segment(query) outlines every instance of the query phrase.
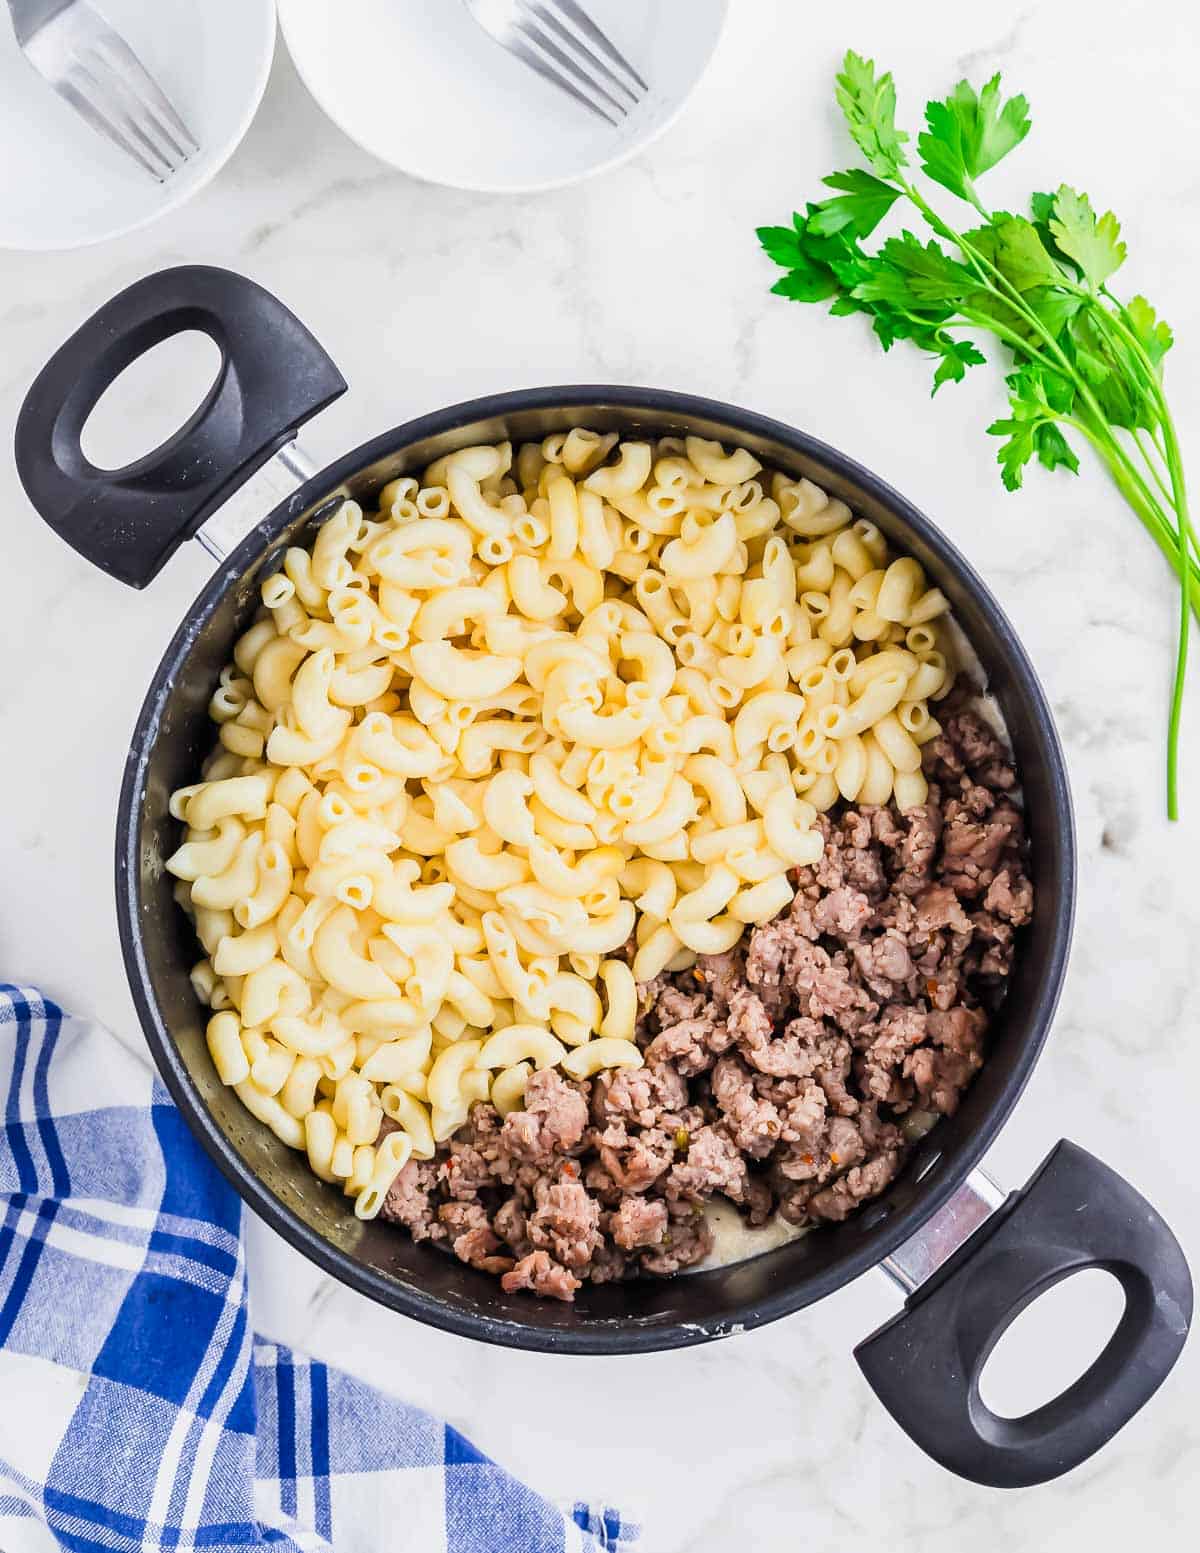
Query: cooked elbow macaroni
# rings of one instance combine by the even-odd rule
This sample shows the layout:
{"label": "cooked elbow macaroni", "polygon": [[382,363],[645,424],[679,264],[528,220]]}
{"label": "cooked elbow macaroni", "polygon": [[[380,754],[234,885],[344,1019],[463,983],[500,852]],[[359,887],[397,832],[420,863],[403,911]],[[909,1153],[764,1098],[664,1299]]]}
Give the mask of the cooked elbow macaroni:
{"label": "cooked elbow macaroni", "polygon": [[343,1185],[360,1217],[373,1217],[408,1158],[428,1159],[485,1097],[504,1115],[520,1104],[531,1072],[554,1065],[576,1079],[643,1061],[635,1040],[636,982],[728,948],[791,901],[790,871],[820,858],[816,814],[838,801],[922,803],[921,746],[940,731],[928,707],[951,688],[950,646],[936,622],[948,605],[912,558],[891,556],[882,534],[807,480],[765,474],[752,454],[696,438],[622,442],[579,429],[513,453],[510,446],[466,448],[385,486],[373,517],[346,500],[306,549],[288,550],[210,703],[220,740],[199,782],[175,792],[170,807],[186,833],[167,863],[205,951],[192,983],[212,1010],[207,1041],[218,1076],[323,1179]]}

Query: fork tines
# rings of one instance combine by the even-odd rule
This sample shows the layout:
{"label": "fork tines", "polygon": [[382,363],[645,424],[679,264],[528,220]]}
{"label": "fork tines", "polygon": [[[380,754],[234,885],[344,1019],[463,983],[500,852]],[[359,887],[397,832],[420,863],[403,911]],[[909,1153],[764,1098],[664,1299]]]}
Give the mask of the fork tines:
{"label": "fork tines", "polygon": [[80,52],[59,84],[59,90],[88,119],[160,181],[165,181],[200,146],[169,100],[146,71],[131,48],[116,36],[95,42]]}
{"label": "fork tines", "polygon": [[513,0],[507,46],[533,68],[610,123],[618,126],[649,90],[645,81],[576,0]]}
{"label": "fork tines", "polygon": [[18,37],[29,60],[66,101],[91,125],[162,183],[199,149],[199,142],[128,43],[84,0],[71,0],[47,18],[41,12],[16,15],[15,0],[8,0],[16,18],[32,24],[23,37],[18,26]]}
{"label": "fork tines", "polygon": [[576,0],[551,0],[558,10],[570,19],[578,30],[588,38],[607,55],[609,59],[627,73],[644,94],[651,89],[641,76]]}

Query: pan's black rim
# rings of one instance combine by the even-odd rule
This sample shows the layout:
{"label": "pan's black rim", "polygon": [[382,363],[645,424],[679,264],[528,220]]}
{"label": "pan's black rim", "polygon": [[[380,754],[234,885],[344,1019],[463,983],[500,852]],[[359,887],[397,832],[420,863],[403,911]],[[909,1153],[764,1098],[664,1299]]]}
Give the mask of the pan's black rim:
{"label": "pan's black rim", "polygon": [[[949,1200],[987,1150],[1021,1096],[1046,1041],[1065,977],[1074,917],[1076,858],[1073,813],[1065,762],[1048,701],[1024,648],[1000,605],[974,568],[931,520],[878,475],[826,443],[784,423],[720,401],[655,388],[573,384],[493,394],[447,407],[384,432],[327,465],[263,519],[203,588],[162,657],[135,725],[122,785],[116,837],[116,901],[121,948],[130,988],[152,1055],[172,1097],[206,1152],[250,1208],[296,1249],[340,1282],[395,1311],[456,1335],[519,1349],[589,1355],[655,1351],[690,1346],[781,1319],[834,1292],[875,1266],[910,1238]],[[956,1154],[952,1169],[933,1172],[906,1206],[897,1208],[843,1259],[747,1305],[730,1321],[546,1329],[459,1309],[396,1281],[339,1250],[287,1208],[242,1161],[207,1109],[162,1019],[136,924],[139,916],[136,812],[168,682],[225,592],[296,514],[360,470],[415,442],[467,425],[527,410],[586,408],[669,411],[682,421],[713,420],[780,443],[853,482],[910,526],[974,596],[999,638],[1018,694],[1026,699],[1044,745],[1062,890],[1054,906],[1051,939],[1042,974],[1043,993],[1007,1081]]]}

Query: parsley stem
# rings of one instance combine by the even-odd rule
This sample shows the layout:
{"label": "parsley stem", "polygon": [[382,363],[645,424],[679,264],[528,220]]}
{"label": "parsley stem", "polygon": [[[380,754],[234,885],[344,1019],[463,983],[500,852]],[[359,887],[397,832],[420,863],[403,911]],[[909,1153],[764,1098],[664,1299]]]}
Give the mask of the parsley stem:
{"label": "parsley stem", "polygon": [[1154,403],[1162,433],[1162,447],[1172,486],[1171,504],[1176,516],[1177,570],[1181,580],[1179,622],[1170,709],[1167,755],[1167,797],[1168,817],[1178,819],[1178,779],[1179,747],[1192,611],[1190,595],[1191,549],[1200,549],[1190,518],[1181,454],[1172,417],[1156,371],[1135,330],[1130,326],[1126,308],[1104,287],[1104,294],[1112,305],[1112,312],[1097,305],[1096,311],[1110,331],[1120,337],[1143,375],[1143,389]]}
{"label": "parsley stem", "polygon": [[[1193,610],[1200,616],[1200,594],[1188,550],[1188,535],[1194,537],[1188,513],[1182,466],[1172,423],[1168,413],[1163,422],[1173,492],[1176,523],[1171,533],[1160,510],[1153,525],[1126,482],[1123,466],[1129,464],[1116,440],[1106,428],[1100,433],[1079,418],[1065,417],[1090,441],[1108,464],[1114,479],[1128,503],[1152,534],[1180,581],[1179,619],[1168,728],[1166,774],[1168,819],[1177,820],[1179,814],[1178,791],[1179,748],[1184,693],[1189,650],[1191,618]],[[1121,455],[1119,464],[1110,455],[1111,450]]]}
{"label": "parsley stem", "polygon": [[1174,495],[1164,482],[1157,463],[1144,443],[1137,428],[1130,428],[1130,435],[1132,440],[1137,447],[1162,497],[1169,503],[1173,503]]}
{"label": "parsley stem", "polygon": [[[1146,481],[1121,444],[1112,433],[1102,412],[1089,406],[1103,432],[1106,444],[1111,450],[1112,455],[1108,460],[1111,467],[1114,463],[1120,467],[1127,481],[1133,483],[1146,506],[1156,514],[1158,525],[1161,531],[1160,546],[1168,545],[1172,547],[1167,553],[1174,565],[1173,542],[1174,524],[1167,519]],[[1127,498],[1136,510],[1140,510],[1133,502],[1126,491]],[[1200,600],[1196,606],[1200,612]]]}
{"label": "parsley stem", "polygon": [[[1030,341],[991,318],[972,317],[960,304],[960,313],[977,327],[985,328],[1010,345],[1016,355],[1044,364],[1072,381],[1095,423],[1095,432],[1084,432],[1110,468],[1113,478],[1178,575],[1189,607],[1200,613],[1200,586],[1184,550],[1182,556],[1175,537],[1175,525],[1167,521],[1148,484],[1109,429],[1107,419],[1089,386],[1033,310],[998,267],[946,222],[911,183],[898,173],[897,182],[934,231],[957,246],[991,295],[996,296],[1027,322],[1053,354],[1053,360]],[[1126,330],[1143,361],[1144,353],[1132,332]],[[1166,419],[1160,392],[1161,419]],[[983,216],[991,223],[992,217],[983,209]],[[1102,309],[1097,309],[1105,317],[1110,316]]]}
{"label": "parsley stem", "polygon": [[1157,501],[1146,497],[1144,482],[1131,483],[1137,473],[1120,444],[1105,425],[1096,426],[1087,420],[1077,417],[1056,417],[1069,423],[1089,441],[1107,465],[1114,481],[1129,505],[1154,539],[1184,588],[1191,606],[1200,618],[1200,574],[1194,562],[1180,552],[1177,524],[1170,521]]}
{"label": "parsley stem", "polygon": [[[1180,592],[1181,599],[1176,659],[1172,689],[1167,756],[1167,795],[1168,817],[1173,820],[1178,819],[1178,781],[1179,745],[1186,671],[1188,659],[1191,610],[1189,606],[1188,590],[1185,585]],[[1186,538],[1187,516],[1185,507],[1180,513],[1180,558],[1186,557]]]}
{"label": "parsley stem", "polygon": [[[1026,303],[1022,295],[997,266],[948,224],[912,184],[898,174],[897,181],[934,231],[957,246],[981,280],[984,289],[1001,300],[1027,322],[1053,354],[1051,361],[1031,342],[990,318],[982,325],[1012,346],[1014,353],[1046,365],[1072,382],[1101,431],[1103,446],[1097,444],[1125,496],[1175,567],[1177,559],[1173,538],[1173,525],[1167,523],[1147,483],[1109,430],[1106,416],[1088,385],[1036,313]],[[1130,494],[1130,481],[1137,488],[1141,499],[1135,503]],[[1191,601],[1190,578],[1184,585]],[[1193,604],[1200,614],[1200,597]],[[990,223],[993,218],[985,211],[981,212]],[[1179,575],[1184,582],[1186,571]]]}
{"label": "parsley stem", "polygon": [[[1149,429],[1156,448],[1170,472],[1170,455],[1165,436],[1159,431],[1171,417],[1158,374],[1135,331],[1127,322],[1127,311],[1105,286],[1100,293],[1112,306],[1112,312],[1101,305],[1097,295],[1083,287],[1064,281],[1063,289],[1070,290],[1091,306],[1093,319],[1105,334],[1118,339],[1126,347],[1139,374],[1142,393],[1151,402],[1157,424],[1152,424]],[[1131,437],[1137,443],[1152,471],[1154,467],[1141,447],[1136,426],[1130,428]],[[1159,481],[1163,493],[1173,505],[1178,494],[1175,490],[1168,494]]]}
{"label": "parsley stem", "polygon": [[[1124,494],[1171,563],[1181,581],[1186,609],[1200,611],[1200,597],[1192,599],[1194,579],[1189,561],[1186,536],[1192,532],[1185,512],[1180,515],[1178,501],[1174,503],[1179,520],[1179,543],[1175,542],[1176,525],[1169,524],[1139,471],[1108,428],[1107,418],[1088,384],[1020,292],[1002,271],[942,218],[913,185],[898,174],[898,180],[912,202],[937,233],[957,245],[991,294],[998,296],[1030,325],[1058,360],[1048,364],[1071,381],[1101,430],[1102,444],[1096,444]],[[1015,352],[1045,363],[1045,357],[1027,341],[989,320],[987,327],[1000,337],[1008,335]],[[1121,323],[1122,330],[1141,362],[1151,367],[1135,334]],[[1164,427],[1169,418],[1156,377],[1154,386]],[[1168,767],[1172,767],[1171,754],[1177,739],[1177,721],[1173,720],[1168,752]],[[1141,499],[1135,503],[1130,493],[1130,481],[1137,489]],[[1112,317],[1102,307],[1095,310],[1104,318]],[[981,213],[990,224],[994,218],[984,209]],[[996,278],[990,281],[987,270]]]}
{"label": "parsley stem", "polygon": [[965,196],[968,201],[976,210],[987,224],[991,224],[993,217],[981,202],[971,182],[966,180]]}
{"label": "parsley stem", "polygon": [[[1177,650],[1172,689],[1167,758],[1167,798],[1169,819],[1178,819],[1178,756],[1186,670],[1188,661],[1191,614],[1188,585],[1185,581],[1181,589]],[[1194,546],[1196,537],[1190,521],[1182,461],[1172,418],[1164,403],[1162,423],[1168,464],[1175,496],[1174,504],[1177,517],[1178,557],[1182,575],[1186,576],[1189,557],[1189,536]]]}
{"label": "parsley stem", "polygon": [[[1056,359],[1055,369],[1075,383],[1077,390],[1100,421],[1106,419],[1088,384],[1076,370],[1052,333],[1047,329],[1039,316],[1027,305],[1023,296],[996,264],[967,241],[966,237],[950,226],[911,184],[900,176],[899,180],[912,201],[935,231],[956,245],[983,281],[987,290],[996,295],[1024,319],[1050,350]],[[1022,341],[1021,348],[1024,353],[1032,355],[1027,342]],[[990,225],[994,217],[985,210],[981,212]],[[987,271],[996,279],[988,280]]]}
{"label": "parsley stem", "polygon": [[1019,334],[1000,323],[990,315],[973,313],[965,307],[960,306],[961,316],[982,332],[991,334],[1010,346],[1015,355],[1022,355],[1052,371],[1060,371],[1059,366]]}
{"label": "parsley stem", "polygon": [[[1157,402],[1165,455],[1172,486],[1177,523],[1178,557],[1181,577],[1187,577],[1190,546],[1197,549],[1197,537],[1190,520],[1182,459],[1172,417],[1155,370],[1134,330],[1128,325],[1126,309],[1114,299],[1116,312],[1104,315],[1110,318],[1145,371]],[[1176,660],[1172,690],[1167,763],[1168,815],[1172,820],[1178,818],[1178,753],[1191,623],[1190,590],[1185,580],[1182,585]]]}
{"label": "parsley stem", "polygon": [[1200,552],[1200,542],[1190,520],[1183,475],[1182,460],[1171,414],[1157,373],[1134,329],[1129,325],[1127,309],[1104,287],[1104,295],[1113,305],[1113,313],[1098,307],[1098,315],[1121,337],[1142,370],[1145,389],[1154,401],[1162,437],[1161,451],[1172,480],[1172,503],[1192,548]]}

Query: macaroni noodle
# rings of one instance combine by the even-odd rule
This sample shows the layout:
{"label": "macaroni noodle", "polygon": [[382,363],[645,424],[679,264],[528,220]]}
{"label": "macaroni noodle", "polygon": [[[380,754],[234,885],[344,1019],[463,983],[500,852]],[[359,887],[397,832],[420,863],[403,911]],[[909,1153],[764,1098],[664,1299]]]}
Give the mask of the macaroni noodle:
{"label": "macaroni noodle", "polygon": [[765,472],[751,454],[694,436],[652,444],[576,428],[531,446],[466,447],[384,487],[374,515],[344,500],[307,550],[293,547],[261,587],[262,609],[238,641],[209,703],[220,740],[199,781],[172,794],[170,810],[185,832],[166,864],[204,950],[191,981],[211,1010],[206,1036],[216,1075],[325,1181],[341,1183],[361,1219],[374,1216],[409,1159],[428,1160],[484,1097],[504,1116],[521,1105],[530,1075],[551,1066],[578,1080],[640,1063],[637,984],[729,948],[792,901],[791,871],[821,857],[817,812],[838,802],[922,804],[921,746],[940,730],[927,704],[952,688],[944,599],[912,558],[890,554],[884,535],[807,480]]}

